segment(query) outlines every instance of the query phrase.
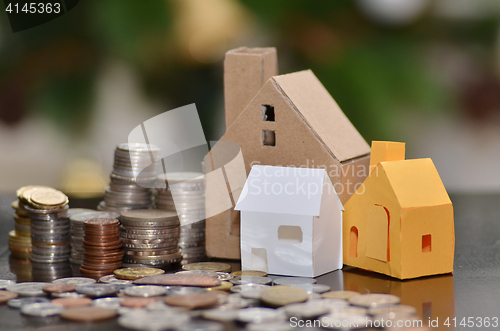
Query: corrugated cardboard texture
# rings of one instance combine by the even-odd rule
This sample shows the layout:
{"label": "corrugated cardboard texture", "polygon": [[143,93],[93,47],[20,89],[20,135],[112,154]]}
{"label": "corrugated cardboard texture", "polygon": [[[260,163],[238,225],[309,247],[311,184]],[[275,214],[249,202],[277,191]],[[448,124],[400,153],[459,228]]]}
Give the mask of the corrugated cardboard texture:
{"label": "corrugated cardboard texture", "polygon": [[230,127],[234,121],[240,114],[269,78],[278,74],[277,56],[275,48],[249,48],[243,47],[227,52],[224,64],[224,82],[225,104],[225,111],[226,129]]}

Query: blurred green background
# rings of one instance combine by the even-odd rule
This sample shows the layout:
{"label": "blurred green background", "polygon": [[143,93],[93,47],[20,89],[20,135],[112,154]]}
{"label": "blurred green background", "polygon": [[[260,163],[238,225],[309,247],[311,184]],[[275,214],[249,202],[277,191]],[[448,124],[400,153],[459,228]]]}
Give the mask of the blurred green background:
{"label": "blurred green background", "polygon": [[10,192],[25,184],[42,184],[54,186],[76,194],[92,195],[106,187],[116,144],[126,141],[129,131],[143,121],[164,111],[196,102],[208,141],[217,139],[224,133],[223,104],[223,58],[226,51],[240,46],[277,48],[280,74],[311,68],[366,140],[393,140],[407,142],[407,157],[432,157],[448,189],[455,192],[500,192],[500,2],[495,0],[345,0],[323,1],[283,0],[171,0],[140,1],[126,0],[85,0],[59,19],[25,31],[12,34],[5,11],[0,18],[0,191]]}

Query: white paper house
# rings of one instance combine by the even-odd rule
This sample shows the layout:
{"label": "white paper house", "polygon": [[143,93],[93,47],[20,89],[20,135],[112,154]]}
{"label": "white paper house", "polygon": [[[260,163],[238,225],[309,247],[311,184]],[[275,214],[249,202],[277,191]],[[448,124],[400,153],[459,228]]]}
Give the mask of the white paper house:
{"label": "white paper house", "polygon": [[242,270],[261,270],[273,274],[294,276],[313,277],[342,268],[342,215],[343,207],[326,171],[322,169],[283,167],[254,165],[251,170],[235,208],[241,212],[241,254]]}

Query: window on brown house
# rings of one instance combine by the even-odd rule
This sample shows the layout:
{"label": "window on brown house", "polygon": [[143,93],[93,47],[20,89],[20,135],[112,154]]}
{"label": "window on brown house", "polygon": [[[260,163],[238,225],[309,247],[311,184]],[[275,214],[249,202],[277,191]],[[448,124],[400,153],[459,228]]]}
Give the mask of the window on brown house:
{"label": "window on brown house", "polygon": [[263,121],[269,121],[274,122],[275,120],[275,115],[274,106],[268,105],[262,105],[263,115]]}
{"label": "window on brown house", "polygon": [[263,145],[266,146],[273,146],[273,148],[276,144],[276,135],[275,131],[267,130],[263,130]]}

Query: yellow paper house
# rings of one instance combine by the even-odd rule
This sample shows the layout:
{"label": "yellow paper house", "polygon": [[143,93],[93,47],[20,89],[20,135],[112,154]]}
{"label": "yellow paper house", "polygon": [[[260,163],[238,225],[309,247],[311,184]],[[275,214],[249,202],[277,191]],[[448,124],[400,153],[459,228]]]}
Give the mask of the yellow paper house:
{"label": "yellow paper house", "polygon": [[445,188],[431,159],[404,160],[404,143],[384,142],[373,142],[370,165],[371,173],[364,182],[345,204],[343,231],[344,264],[377,272],[401,279],[414,278],[429,275],[449,273],[453,272],[454,246],[454,230],[453,207]]}

